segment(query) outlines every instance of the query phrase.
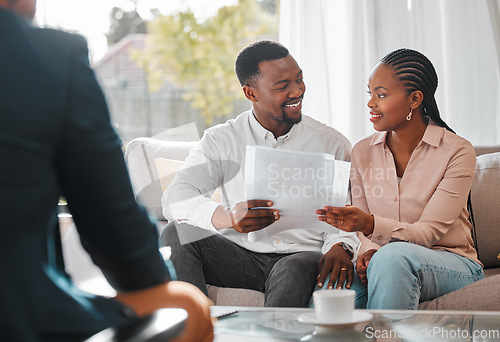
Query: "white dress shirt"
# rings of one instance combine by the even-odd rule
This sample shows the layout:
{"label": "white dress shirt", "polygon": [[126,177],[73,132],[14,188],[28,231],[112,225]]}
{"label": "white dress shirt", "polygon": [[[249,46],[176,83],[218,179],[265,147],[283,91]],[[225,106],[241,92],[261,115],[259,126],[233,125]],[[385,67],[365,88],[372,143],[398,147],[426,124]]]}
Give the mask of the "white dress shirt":
{"label": "white dress shirt", "polygon": [[[217,125],[206,130],[201,140],[190,152],[182,168],[163,195],[162,200],[163,211],[166,218],[211,230],[218,231],[230,240],[242,247],[255,252],[266,253],[290,253],[302,251],[317,251],[328,252],[333,245],[342,242],[352,247],[356,258],[360,241],[354,233],[327,233],[304,229],[294,229],[285,231],[254,242],[248,241],[247,234],[240,233],[231,228],[217,230],[212,224],[213,213],[219,205],[231,206],[237,202],[246,200],[244,177],[246,145],[263,146],[280,149],[333,154],[337,160],[350,160],[351,143],[338,131],[303,114],[302,121],[294,125],[288,133],[275,139],[272,133],[261,126],[250,110],[223,124]],[[218,186],[223,188],[223,205],[210,200],[211,194]]]}

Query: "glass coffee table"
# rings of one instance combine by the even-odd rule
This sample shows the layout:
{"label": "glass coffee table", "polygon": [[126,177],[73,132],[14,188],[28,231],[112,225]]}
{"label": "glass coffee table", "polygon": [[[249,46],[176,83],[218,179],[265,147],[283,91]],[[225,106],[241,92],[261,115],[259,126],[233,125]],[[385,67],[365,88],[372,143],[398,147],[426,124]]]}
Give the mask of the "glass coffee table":
{"label": "glass coffee table", "polygon": [[280,341],[310,341],[314,342],[339,341],[389,341],[393,342],[404,341],[416,342],[421,341],[468,341],[500,341],[500,312],[431,311],[407,311],[383,310],[363,311],[372,315],[362,315],[367,317],[366,321],[355,323],[339,325],[318,326],[313,323],[305,323],[314,311],[310,309],[290,308],[263,308],[218,306],[212,308],[212,314],[217,315],[237,310],[236,314],[226,316],[215,323],[215,342]]}

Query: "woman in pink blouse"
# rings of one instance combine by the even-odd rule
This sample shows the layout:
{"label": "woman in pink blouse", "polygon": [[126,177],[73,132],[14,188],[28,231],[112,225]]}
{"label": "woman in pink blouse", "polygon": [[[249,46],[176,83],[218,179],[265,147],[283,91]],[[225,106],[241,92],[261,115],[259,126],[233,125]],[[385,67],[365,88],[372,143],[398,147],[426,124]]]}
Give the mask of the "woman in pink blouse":
{"label": "woman in pink blouse", "polygon": [[467,204],[475,170],[475,152],[470,142],[456,135],[441,118],[434,96],[438,81],[434,66],[425,56],[415,50],[401,49],[386,55],[371,73],[368,83],[370,119],[377,132],[357,143],[352,150],[351,183],[352,206],[342,207],[326,207],[317,211],[319,219],[348,232],[356,232],[362,242],[356,263],[356,272],[359,278],[352,274],[347,274],[346,279],[354,279],[352,289],[357,291],[356,307],[360,308],[379,309],[417,309],[419,302],[429,300],[463,287],[484,277],[483,269],[474,248]]}

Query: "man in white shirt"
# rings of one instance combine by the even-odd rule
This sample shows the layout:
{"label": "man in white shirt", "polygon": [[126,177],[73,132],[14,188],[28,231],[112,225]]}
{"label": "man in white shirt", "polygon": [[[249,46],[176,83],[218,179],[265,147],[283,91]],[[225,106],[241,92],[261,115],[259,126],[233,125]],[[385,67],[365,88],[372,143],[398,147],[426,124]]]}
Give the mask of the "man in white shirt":
{"label": "man in white shirt", "polygon": [[[166,226],[161,235],[161,244],[172,247],[172,258],[179,280],[190,282],[206,293],[206,284],[227,287],[252,289],[265,292],[265,305],[279,307],[307,307],[316,284],[321,288],[330,273],[332,278],[326,287],[333,287],[338,279],[337,287],[350,287],[353,275],[352,260],[356,257],[359,241],[355,235],[348,233],[325,233],[303,227],[282,232],[254,242],[248,241],[248,233],[265,228],[280,218],[280,212],[267,200],[246,200],[243,173],[247,145],[308,152],[330,153],[340,160],[349,160],[351,145],[342,134],[330,127],[302,114],[301,110],[305,87],[301,69],[285,47],[273,41],[263,40],[249,45],[240,52],[236,60],[236,72],[246,97],[252,102],[252,109],[225,123],[207,129],[203,137],[186,159],[184,166],[162,197],[162,204],[165,217],[177,221]],[[223,204],[212,201],[209,195],[218,187],[222,188]]]}

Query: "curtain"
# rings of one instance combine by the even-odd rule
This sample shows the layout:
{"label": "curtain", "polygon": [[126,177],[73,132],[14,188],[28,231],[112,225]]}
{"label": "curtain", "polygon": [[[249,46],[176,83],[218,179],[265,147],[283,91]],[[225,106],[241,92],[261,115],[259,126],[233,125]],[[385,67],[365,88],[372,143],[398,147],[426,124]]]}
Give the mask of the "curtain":
{"label": "curtain", "polygon": [[354,144],[362,138],[374,132],[372,125],[369,121],[367,87],[369,73],[382,57],[393,50],[403,47],[411,48],[423,52],[433,63],[440,78],[436,98],[442,117],[456,132],[476,145],[489,145],[500,144],[500,23],[499,0],[280,0],[280,40],[290,51],[304,71],[304,78],[307,89],[303,104],[303,112],[339,130]]}

